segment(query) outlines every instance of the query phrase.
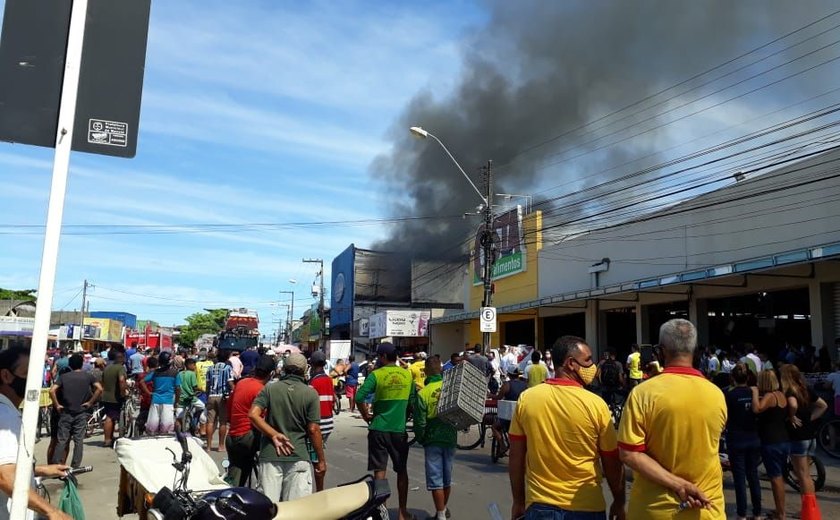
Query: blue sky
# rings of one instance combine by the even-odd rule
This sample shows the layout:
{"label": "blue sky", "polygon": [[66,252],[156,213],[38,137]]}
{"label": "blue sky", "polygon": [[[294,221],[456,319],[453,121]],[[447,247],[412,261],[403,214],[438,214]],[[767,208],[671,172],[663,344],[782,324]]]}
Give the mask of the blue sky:
{"label": "blue sky", "polygon": [[[471,2],[363,2],[179,1],[153,2],[138,152],[133,161],[73,153],[64,221],[66,225],[105,224],[145,225],[298,222],[366,219],[388,216],[387,203],[367,173],[371,160],[386,149],[385,133],[411,97],[423,89],[449,89],[459,65],[458,43],[485,14]],[[313,302],[309,294],[317,267],[300,262],[303,257],[323,257],[328,278],[331,259],[353,242],[364,247],[385,233],[382,225],[324,229],[242,230],[235,233],[101,234],[101,230],[66,228],[61,243],[54,309],[78,309],[83,278],[96,285],[90,292],[91,310],[124,310],[171,325],[192,312],[211,306],[246,306],[258,309],[264,322],[272,320],[271,302],[288,301],[278,290],[296,290],[296,311]],[[0,142],[0,221],[6,224],[44,225],[53,150]],[[37,286],[43,231],[35,229],[28,234],[0,235],[0,287],[33,288]]]}
{"label": "blue sky", "polygon": [[[650,203],[643,198],[683,185],[701,184],[683,198],[733,182],[732,173],[770,158],[840,141],[837,127],[791,139],[779,147],[637,187],[638,173],[666,174],[731,152],[730,148],[670,165],[666,162],[839,103],[840,13],[832,1],[812,0],[807,10],[785,1],[687,4],[475,0],[423,2],[313,1],[153,1],[138,152],[133,161],[76,153],[72,159],[54,309],[78,309],[83,279],[91,281],[91,310],[122,310],[170,325],[205,307],[249,307],[259,310],[266,334],[285,313],[276,306],[289,300],[280,290],[296,290],[296,315],[308,306],[316,268],[301,258],[324,258],[327,281],[331,260],[351,243],[365,248],[389,233],[387,224],[316,227],[245,226],[225,233],[217,226],[372,219],[406,215],[392,195],[410,193],[417,184],[432,184],[434,195],[416,201],[419,215],[451,204],[441,216],[471,209],[476,199],[438,147],[412,140],[404,126],[420,123],[443,138],[468,171],[490,158],[496,161],[497,188],[561,201],[543,222],[556,225],[543,235],[547,243],[677,201],[676,197]],[[53,150],[0,143],[0,288],[36,288]],[[572,225],[564,221],[624,203],[638,196],[638,209]],[[581,189],[623,176],[625,189],[595,198]],[[763,143],[835,120],[830,115],[742,145]],[[374,174],[373,163],[387,166]]]}

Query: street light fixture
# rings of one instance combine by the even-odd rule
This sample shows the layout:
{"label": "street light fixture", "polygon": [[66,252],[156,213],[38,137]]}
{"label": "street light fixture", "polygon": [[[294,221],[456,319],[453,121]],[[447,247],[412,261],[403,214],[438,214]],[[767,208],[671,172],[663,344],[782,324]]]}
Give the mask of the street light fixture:
{"label": "street light fixture", "polygon": [[433,134],[420,127],[415,126],[410,128],[410,131],[415,137],[423,139],[430,137],[436,141],[440,145],[473,188],[486,206],[488,198],[483,195],[470,178],[441,140]]}
{"label": "street light fixture", "polygon": [[[493,228],[493,202],[492,164],[490,160],[484,169],[486,194],[481,193],[467,174],[441,140],[431,133],[419,126],[410,127],[410,132],[416,137],[424,139],[430,137],[439,144],[482,200],[482,204],[476,209],[484,216],[484,225],[479,240],[484,252],[483,279],[483,286],[484,292],[482,306],[489,307],[492,302],[492,266],[495,260],[495,245]],[[491,333],[485,332],[483,336],[483,346],[485,353],[490,347]]]}

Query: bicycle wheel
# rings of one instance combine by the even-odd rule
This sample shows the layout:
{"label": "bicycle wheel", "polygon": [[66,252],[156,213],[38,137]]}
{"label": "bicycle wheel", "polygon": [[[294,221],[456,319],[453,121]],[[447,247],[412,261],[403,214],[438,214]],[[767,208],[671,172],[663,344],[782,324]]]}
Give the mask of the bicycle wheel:
{"label": "bicycle wheel", "polygon": [[500,448],[499,444],[495,435],[493,435],[491,446],[491,457],[492,463],[498,462],[500,453]]}
{"label": "bicycle wheel", "polygon": [[840,418],[835,418],[825,422],[820,428],[817,435],[818,445],[830,456],[836,458],[840,458]]}
{"label": "bicycle wheel", "polygon": [[[813,480],[815,491],[820,491],[824,487],[826,478],[826,472],[824,464],[818,457],[811,457],[809,467],[809,475]],[[797,491],[801,491],[800,483],[796,476],[790,459],[788,459],[784,479],[791,487]]]}
{"label": "bicycle wheel", "polygon": [[465,450],[471,450],[476,448],[482,443],[484,435],[486,435],[486,430],[481,424],[475,424],[457,432],[457,440],[456,442],[458,449]]}
{"label": "bicycle wheel", "polygon": [[333,410],[335,415],[341,414],[340,413],[342,408],[341,407],[341,398],[340,394],[336,393],[334,401]]}
{"label": "bicycle wheel", "polygon": [[135,435],[135,425],[133,408],[130,402],[125,404],[121,410],[120,421],[120,429],[119,427],[120,435],[124,438],[133,439]]}

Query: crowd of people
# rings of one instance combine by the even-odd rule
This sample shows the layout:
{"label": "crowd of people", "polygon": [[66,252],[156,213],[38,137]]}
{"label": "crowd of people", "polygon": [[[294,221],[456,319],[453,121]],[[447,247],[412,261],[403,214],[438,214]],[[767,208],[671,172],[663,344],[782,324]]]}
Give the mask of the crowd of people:
{"label": "crowd of people", "polygon": [[[396,474],[399,519],[413,518],[407,509],[409,443],[406,424],[413,414],[415,437],[424,450],[426,485],[435,508],[434,520],[448,519],[457,434],[455,428],[437,416],[437,404],[443,388],[443,373],[467,362],[486,376],[488,398],[518,402],[513,417],[492,425],[497,440],[509,431],[509,474],[513,500],[512,518],[599,519],[673,518],[679,511],[696,510],[702,519],[725,519],[720,451],[724,445],[733,474],[738,519],[764,518],[757,470],[762,461],[770,479],[774,500],[773,518],[784,518],[786,506],[782,473],[789,458],[801,484],[801,519],[819,518],[819,509],[808,472],[809,458],[815,450],[815,422],[829,407],[806,382],[802,369],[823,369],[822,354],[786,347],[779,352],[775,363],[751,344],[726,352],[697,348],[696,330],[689,321],[676,319],[663,324],[656,347],[633,346],[623,365],[609,349],[596,361],[585,339],[564,335],[545,351],[523,346],[485,350],[479,345],[466,347],[445,361],[418,351],[406,362],[391,343],[382,343],[366,362],[347,361],[332,365],[321,350],[306,356],[288,351],[279,356],[253,348],[244,351],[206,350],[146,351],[116,347],[96,355],[60,351],[46,360],[43,385],[51,393],[53,432],[45,466],[36,466],[36,475],[58,475],[82,464],[86,420],[98,402],[103,406],[105,446],[113,446],[124,401],[135,391],[140,399],[137,431],[147,435],[170,435],[178,427],[204,439],[206,449],[228,452],[230,484],[249,485],[256,465],[261,491],[274,500],[292,500],[323,489],[327,466],[326,445],[333,430],[336,387],[341,377],[351,406],[368,424],[368,471],[384,480],[389,465]],[[7,349],[0,358],[0,500],[11,495],[28,353],[25,349]],[[67,518],[32,493],[29,507],[51,518]],[[835,414],[840,410],[840,367],[824,380],[835,393]],[[625,467],[635,474],[629,497],[625,497]],[[614,500],[607,511],[602,485],[604,478]],[[609,404],[624,403],[618,425]],[[74,450],[70,466],[66,465],[72,440]],[[6,508],[0,502],[0,520]]]}

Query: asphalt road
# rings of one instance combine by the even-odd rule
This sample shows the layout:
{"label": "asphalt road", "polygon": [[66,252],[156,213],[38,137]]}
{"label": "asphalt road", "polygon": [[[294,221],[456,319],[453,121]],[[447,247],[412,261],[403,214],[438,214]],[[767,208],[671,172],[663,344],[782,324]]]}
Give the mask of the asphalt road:
{"label": "asphalt road", "polygon": [[[486,448],[457,452],[454,473],[453,493],[449,504],[453,519],[491,519],[491,508],[497,507],[505,519],[509,518],[511,501],[507,475],[506,458],[496,464],[491,464],[488,441]],[[79,476],[79,490],[85,506],[88,520],[111,520],[116,518],[116,507],[119,478],[119,468],[114,451],[102,447],[102,436],[87,439],[83,464],[95,466],[94,472]],[[366,473],[367,458],[366,449],[366,426],[361,419],[343,411],[336,419],[336,428],[330,439],[327,451],[328,469],[326,481],[328,487],[360,478]],[[416,445],[409,451],[409,486],[408,507],[417,518],[423,519],[434,511],[430,494],[426,491],[422,448]],[[823,454],[822,458],[828,465],[827,489],[817,494],[824,518],[840,518],[840,461],[831,460]],[[728,518],[735,518],[734,505],[735,501],[731,475],[727,473],[724,479]],[[789,518],[798,518],[799,495],[788,488],[787,502]],[[773,504],[769,481],[762,479],[763,505],[767,511]],[[387,505],[396,519],[396,475],[388,474],[393,494]],[[36,457],[39,462],[44,461],[47,444],[45,439],[37,444]],[[55,503],[58,497],[60,483],[51,480],[48,485]],[[223,454],[210,453],[218,463],[224,458]],[[605,492],[609,501],[609,492],[604,484]],[[132,520],[137,515],[123,517]]]}

